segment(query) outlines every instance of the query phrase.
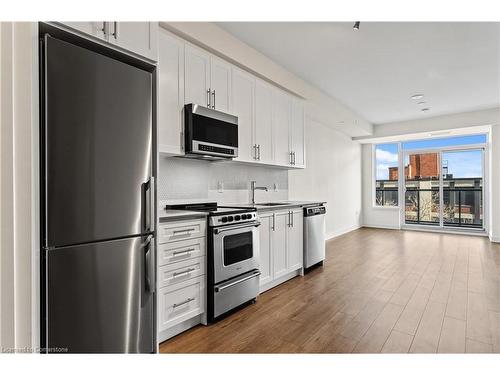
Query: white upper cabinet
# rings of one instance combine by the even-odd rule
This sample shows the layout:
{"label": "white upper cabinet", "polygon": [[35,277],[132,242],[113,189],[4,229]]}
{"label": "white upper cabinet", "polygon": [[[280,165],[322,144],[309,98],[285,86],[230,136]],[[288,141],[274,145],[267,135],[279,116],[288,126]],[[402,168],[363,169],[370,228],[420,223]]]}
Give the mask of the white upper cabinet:
{"label": "white upper cabinet", "polygon": [[291,106],[290,140],[291,165],[298,167],[305,167],[305,140],[304,136],[305,124],[305,119],[304,106],[303,101],[297,98],[293,98]]}
{"label": "white upper cabinet", "polygon": [[122,48],[148,58],[156,62],[158,58],[158,22],[109,22],[109,32],[108,41]]}
{"label": "white upper cabinet", "polygon": [[255,86],[255,116],[254,137],[255,159],[259,162],[270,164],[273,162],[273,157],[272,142],[273,138],[272,129],[272,94],[273,88],[268,84],[257,78]]}
{"label": "white upper cabinet", "polygon": [[211,107],[210,103],[211,99],[210,78],[210,57],[209,53],[191,45],[186,43],[185,48],[185,69],[184,73],[185,89],[185,104],[192,103],[204,106]]}
{"label": "white upper cabinet", "polygon": [[95,37],[101,39],[105,40],[107,37],[107,29],[108,25],[107,22],[101,21],[83,21],[81,22],[60,22],[63,24],[73,29],[78,31]]}
{"label": "white upper cabinet", "polygon": [[[305,168],[304,104],[302,100],[282,90],[212,54],[160,28],[159,37],[159,86],[158,117],[159,151],[168,155],[182,155],[184,141],[181,135],[183,127],[183,105],[193,103],[238,116],[238,156],[237,161],[291,168]],[[125,35],[123,26],[119,22],[118,35]],[[112,24],[107,32],[112,34],[114,30]],[[89,28],[89,24],[80,27]]]}
{"label": "white upper cabinet", "polygon": [[254,160],[255,150],[253,146],[254,103],[255,78],[251,75],[237,68],[233,67],[232,72],[232,91],[231,112],[238,117],[238,156],[237,160],[246,161],[250,161]]}
{"label": "white upper cabinet", "polygon": [[183,124],[184,88],[184,42],[163,29],[159,30],[158,83],[158,116],[157,120],[158,134],[158,150],[160,152],[172,155],[184,155],[183,148],[184,141],[183,136]]}
{"label": "white upper cabinet", "polygon": [[272,101],[272,109],[273,145],[274,163],[278,165],[285,166],[291,165],[291,156],[289,148],[290,140],[290,131],[291,99],[288,94],[276,88],[273,90]]}
{"label": "white upper cabinet", "polygon": [[210,79],[211,97],[211,108],[224,112],[230,112],[231,84],[231,64],[228,63],[212,55],[211,60],[211,75]]}
{"label": "white upper cabinet", "polygon": [[158,29],[159,27],[157,22],[112,22],[98,21],[90,22],[67,22],[61,23],[75,30],[103,40],[121,48],[157,62],[158,56]]}

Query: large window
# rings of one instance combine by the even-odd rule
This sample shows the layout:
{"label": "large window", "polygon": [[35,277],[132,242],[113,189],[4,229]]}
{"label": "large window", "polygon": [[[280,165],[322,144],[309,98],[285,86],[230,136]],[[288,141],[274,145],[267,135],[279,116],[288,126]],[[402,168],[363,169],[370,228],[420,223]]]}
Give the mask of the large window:
{"label": "large window", "polygon": [[399,175],[398,168],[399,158],[398,156],[399,152],[397,143],[392,143],[388,144],[379,144],[375,146],[375,182],[376,186],[375,193],[375,206],[398,206],[398,185]]}
{"label": "large window", "polygon": [[484,156],[488,136],[484,135],[470,135],[442,138],[432,138],[395,143],[379,144],[374,146],[374,171],[375,181],[374,204],[381,207],[399,206],[403,207],[402,220],[403,224],[424,225],[440,227],[452,227],[484,229],[484,202]]}

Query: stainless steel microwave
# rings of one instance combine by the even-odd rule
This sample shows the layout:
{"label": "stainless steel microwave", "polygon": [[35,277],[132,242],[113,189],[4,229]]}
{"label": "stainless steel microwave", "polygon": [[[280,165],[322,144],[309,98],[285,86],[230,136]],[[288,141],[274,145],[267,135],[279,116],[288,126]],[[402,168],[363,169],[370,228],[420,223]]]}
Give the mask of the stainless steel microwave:
{"label": "stainless steel microwave", "polygon": [[194,104],[188,104],[184,106],[185,124],[185,155],[189,157],[217,160],[237,158],[238,154],[238,117],[222,112],[202,106]]}

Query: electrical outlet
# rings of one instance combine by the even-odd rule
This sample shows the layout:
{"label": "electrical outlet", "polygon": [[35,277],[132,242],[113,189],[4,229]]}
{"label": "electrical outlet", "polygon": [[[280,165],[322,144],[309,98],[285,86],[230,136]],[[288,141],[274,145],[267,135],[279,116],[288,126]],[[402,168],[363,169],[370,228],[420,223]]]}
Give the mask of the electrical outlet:
{"label": "electrical outlet", "polygon": [[224,186],[223,182],[219,181],[218,180],[217,189],[219,193],[223,193],[224,187]]}
{"label": "electrical outlet", "polygon": [[273,188],[274,192],[278,192],[278,187],[276,183],[274,183]]}

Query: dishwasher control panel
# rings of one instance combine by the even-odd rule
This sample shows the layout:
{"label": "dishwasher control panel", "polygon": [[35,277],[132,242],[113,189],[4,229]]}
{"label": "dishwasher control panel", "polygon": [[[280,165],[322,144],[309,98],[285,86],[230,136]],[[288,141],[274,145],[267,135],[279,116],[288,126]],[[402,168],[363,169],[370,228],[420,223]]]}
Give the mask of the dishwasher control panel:
{"label": "dishwasher control panel", "polygon": [[326,212],[326,208],[323,206],[317,206],[313,207],[306,207],[304,210],[304,216],[312,216],[316,215],[325,214]]}

